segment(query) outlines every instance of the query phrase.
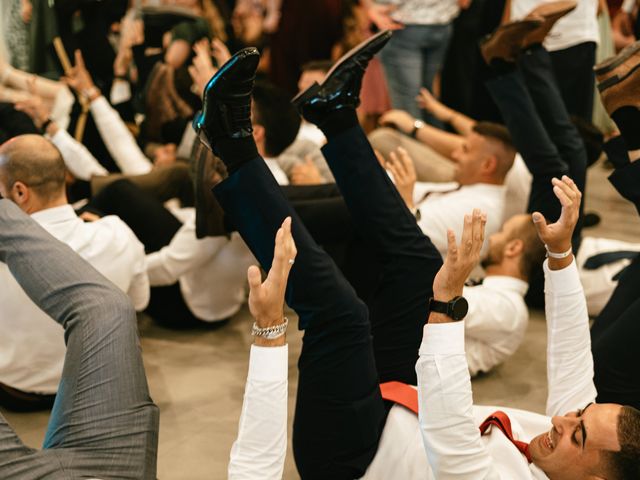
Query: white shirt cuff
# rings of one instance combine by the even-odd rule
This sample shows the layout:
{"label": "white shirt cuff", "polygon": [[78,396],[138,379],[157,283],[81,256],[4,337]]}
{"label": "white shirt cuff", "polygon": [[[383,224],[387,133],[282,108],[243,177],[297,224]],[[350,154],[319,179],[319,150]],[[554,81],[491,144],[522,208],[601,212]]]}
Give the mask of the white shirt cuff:
{"label": "white shirt cuff", "polygon": [[95,99],[91,103],[89,108],[97,114],[99,114],[102,112],[109,111],[111,110],[111,106],[106,98],[102,94]]}
{"label": "white shirt cuff", "polygon": [[423,328],[423,337],[419,352],[420,355],[425,354],[430,354],[453,355],[465,353],[465,325],[464,321],[459,321],[450,323],[426,324]]}
{"label": "white shirt cuff", "polygon": [[571,264],[560,270],[550,270],[548,264],[548,259],[544,261],[545,285],[545,292],[553,292],[554,295],[572,294],[582,287],[575,259],[575,257]]}
{"label": "white shirt cuff", "polygon": [[248,377],[249,380],[269,381],[286,381],[288,377],[288,345],[276,347],[265,347],[253,345],[251,347],[249,368]]}

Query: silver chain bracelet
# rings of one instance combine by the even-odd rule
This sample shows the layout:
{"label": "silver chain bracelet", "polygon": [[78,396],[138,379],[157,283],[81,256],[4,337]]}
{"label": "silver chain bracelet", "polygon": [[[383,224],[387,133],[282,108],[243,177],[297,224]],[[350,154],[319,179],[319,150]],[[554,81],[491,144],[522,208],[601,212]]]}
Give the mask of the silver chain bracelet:
{"label": "silver chain bracelet", "polygon": [[263,328],[258,327],[256,322],[253,323],[252,330],[251,332],[253,336],[261,337],[269,340],[273,340],[278,338],[285,334],[288,326],[288,318],[284,316],[284,322],[281,324]]}

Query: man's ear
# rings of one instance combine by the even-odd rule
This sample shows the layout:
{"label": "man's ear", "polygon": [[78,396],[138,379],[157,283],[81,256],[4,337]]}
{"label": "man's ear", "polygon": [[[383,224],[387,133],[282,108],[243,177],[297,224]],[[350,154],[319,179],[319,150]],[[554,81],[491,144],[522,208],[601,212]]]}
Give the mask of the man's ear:
{"label": "man's ear", "polygon": [[254,141],[258,144],[265,141],[265,128],[261,125],[255,125],[254,123],[253,128],[253,133]]}
{"label": "man's ear", "polygon": [[24,205],[29,201],[30,197],[30,191],[26,184],[20,181],[16,181],[11,188],[12,196],[13,199],[17,205]]}
{"label": "man's ear", "polygon": [[498,160],[496,155],[495,154],[491,154],[484,158],[483,167],[484,173],[488,175],[492,175],[496,172],[498,164]]}
{"label": "man's ear", "polygon": [[519,256],[523,253],[524,249],[524,242],[520,239],[512,239],[505,244],[504,251],[504,256],[508,258],[513,258]]}

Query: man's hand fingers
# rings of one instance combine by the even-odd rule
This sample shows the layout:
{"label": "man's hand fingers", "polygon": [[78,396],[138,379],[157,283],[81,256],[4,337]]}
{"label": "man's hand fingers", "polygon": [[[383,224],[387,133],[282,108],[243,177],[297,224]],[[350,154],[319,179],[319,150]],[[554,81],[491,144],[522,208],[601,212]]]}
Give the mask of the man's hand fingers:
{"label": "man's hand fingers", "polygon": [[532,215],[532,219],[535,227],[541,240],[545,243],[545,238],[547,238],[548,232],[548,228],[547,223],[545,218],[542,214],[538,212],[534,212]]}
{"label": "man's hand fingers", "polygon": [[386,164],[387,162],[383,155],[382,155],[380,151],[376,150],[374,150],[374,153],[378,161],[383,168],[386,168]]}
{"label": "man's hand fingers", "polygon": [[473,214],[473,229],[472,233],[473,237],[473,255],[479,254],[480,250],[482,247],[484,239],[484,226],[486,222],[486,215],[478,209],[474,209]]}
{"label": "man's hand fingers", "polygon": [[458,248],[454,231],[451,229],[447,229],[447,258],[446,257],[445,262],[447,259],[454,262],[457,260],[458,254]]}
{"label": "man's hand fingers", "polygon": [[82,54],[80,50],[76,49],[74,53],[75,57],[75,65],[77,68],[84,69],[86,68],[84,62]]}
{"label": "man's hand fingers", "polygon": [[249,267],[247,273],[247,277],[249,285],[251,291],[256,292],[260,289],[261,285],[261,277],[260,270],[257,266],[253,265]]}
{"label": "man's hand fingers", "polygon": [[471,252],[473,244],[473,216],[468,214],[464,215],[464,222],[461,243],[461,248],[463,252],[467,254]]}

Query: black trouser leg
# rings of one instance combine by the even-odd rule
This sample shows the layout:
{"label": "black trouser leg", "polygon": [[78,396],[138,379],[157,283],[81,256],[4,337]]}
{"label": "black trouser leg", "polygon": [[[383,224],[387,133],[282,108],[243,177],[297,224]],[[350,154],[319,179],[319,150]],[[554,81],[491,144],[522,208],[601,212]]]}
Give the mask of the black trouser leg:
{"label": "black trouser leg", "polygon": [[[555,78],[549,53],[542,46],[538,45],[523,52],[519,59],[519,67],[523,74],[526,84],[537,110],[539,117],[562,160],[569,167],[569,175],[574,181],[582,193],[586,195],[586,180],[587,156],[583,141],[569,116],[568,108],[566,108]],[[573,235],[575,245],[581,234],[582,219],[580,219]],[[591,85],[590,96],[593,97],[593,85]],[[581,214],[584,206],[584,201],[581,205]],[[555,221],[554,217],[547,220]]]}
{"label": "black trouser leg", "polygon": [[147,253],[154,252],[169,244],[171,240],[181,226],[180,221],[176,218],[163,206],[161,202],[142,190],[126,179],[122,179],[112,183],[99,192],[91,201],[90,205],[105,214],[117,215],[129,226],[144,245]]}
{"label": "black trouser leg", "polygon": [[[156,252],[168,245],[182,225],[157,199],[126,179],[120,179],[103,188],[91,201],[91,206],[106,214],[117,215],[129,226],[144,245],[147,253]],[[197,319],[189,309],[184,300],[178,283],[170,286],[160,287],[152,287],[150,293],[150,300],[146,312],[161,325],[172,328],[188,328],[202,325],[201,321]]]}
{"label": "black trouser leg", "polygon": [[378,162],[365,134],[359,126],[355,126],[339,135],[331,137],[322,149],[351,214],[356,231],[371,247],[381,268],[379,281],[369,305],[376,362],[381,382],[394,380],[412,384],[416,383],[415,365],[422,336],[422,329],[428,317],[427,309],[428,299],[432,294],[433,280],[442,263],[441,255],[421,230],[385,171]]}
{"label": "black trouser leg", "polygon": [[554,74],[565,106],[570,115],[578,116],[588,122],[592,122],[595,81],[595,76],[593,70],[596,58],[596,44],[592,42],[587,42],[550,53]]}
{"label": "black trouser leg", "polygon": [[299,377],[296,408],[293,430],[293,449],[298,469],[303,479],[352,479],[362,476],[375,454],[386,416],[380,392],[371,339],[371,331],[366,307],[325,252],[316,244],[287,200],[263,161],[259,157],[246,163],[213,189],[222,207],[262,266],[268,270],[272,264],[275,233],[286,216],[292,216],[292,231],[298,252],[287,286],[286,301],[299,315],[299,327],[305,331],[299,364]]}

